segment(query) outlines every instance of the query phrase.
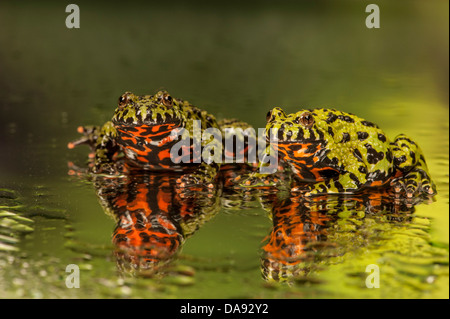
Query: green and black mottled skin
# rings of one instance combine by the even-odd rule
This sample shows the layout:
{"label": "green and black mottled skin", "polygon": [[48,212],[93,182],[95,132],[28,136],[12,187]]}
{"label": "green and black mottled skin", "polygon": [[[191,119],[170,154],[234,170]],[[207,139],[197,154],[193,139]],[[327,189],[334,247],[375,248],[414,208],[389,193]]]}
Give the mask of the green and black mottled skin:
{"label": "green and black mottled skin", "polygon": [[[399,135],[391,142],[385,134],[377,125],[352,114],[331,109],[319,109],[303,110],[293,114],[286,114],[282,109],[277,107],[271,110],[267,115],[267,122],[265,135],[269,144],[265,154],[273,154],[274,150],[281,161],[288,164],[296,179],[292,191],[301,191],[308,195],[332,193],[354,193],[366,188],[389,186],[398,194],[404,194],[408,197],[423,195],[429,196],[436,194],[436,188],[430,177],[423,153],[417,144],[403,134]],[[242,186],[256,186],[261,185],[263,180],[269,176],[268,174],[253,173]],[[265,164],[261,163],[260,168]]]}
{"label": "green and black mottled skin", "polygon": [[[171,97],[167,91],[159,91],[155,94],[139,96],[129,92],[124,93],[120,98],[112,120],[101,126],[87,126],[77,129],[84,136],[76,141],[68,144],[70,149],[79,144],[89,144],[93,151],[93,160],[91,167],[91,172],[96,174],[117,175],[138,170],[153,171],[174,171],[187,173],[179,178],[179,186],[202,184],[212,186],[220,166],[221,159],[207,163],[202,152],[204,147],[215,150],[219,148],[223,150],[223,141],[212,136],[206,140],[202,139],[204,131],[211,128],[218,129],[225,136],[239,128],[245,129],[251,127],[245,123],[235,120],[225,120],[218,122],[213,115],[192,105],[186,101]],[[175,157],[171,153],[171,148],[181,140],[183,129],[189,134],[186,146],[183,146]],[[244,138],[243,134],[235,136],[239,138]],[[248,144],[242,152],[246,154]]]}

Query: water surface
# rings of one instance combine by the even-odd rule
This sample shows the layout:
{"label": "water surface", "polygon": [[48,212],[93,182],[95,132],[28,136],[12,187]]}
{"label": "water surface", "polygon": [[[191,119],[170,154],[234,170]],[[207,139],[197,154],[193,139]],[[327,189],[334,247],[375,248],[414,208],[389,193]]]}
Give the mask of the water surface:
{"label": "water surface", "polygon": [[[382,17],[380,30],[370,30],[365,27],[365,4],[351,1],[322,1],[317,4],[254,2],[244,5],[231,2],[215,5],[200,1],[195,6],[176,2],[169,4],[122,4],[78,2],[81,12],[81,29],[70,30],[65,27],[65,6],[52,3],[29,2],[0,4],[0,252],[0,298],[15,298],[266,298],[448,298],[448,219],[449,207],[448,174],[449,129],[448,112],[448,1],[394,3],[379,0]],[[263,127],[267,110],[280,105],[289,113],[304,107],[332,107],[356,114],[378,124],[391,137],[403,132],[419,143],[425,154],[430,171],[439,191],[434,201],[395,211],[388,207],[372,213],[350,201],[350,209],[342,210],[342,202],[332,199],[328,213],[320,209],[314,210],[325,226],[307,239],[307,272],[288,283],[264,280],[264,248],[277,219],[255,202],[247,203],[248,208],[237,210],[221,208],[185,241],[164,275],[155,277],[135,277],[120,271],[111,238],[117,222],[105,213],[98,200],[93,183],[68,175],[68,160],[83,166],[88,148],[68,150],[66,144],[77,137],[77,125],[101,124],[111,118],[119,96],[126,91],[151,95],[162,86],[171,93],[213,113],[219,118],[237,117],[257,127]],[[81,268],[80,289],[66,288],[66,267],[74,263]],[[366,267],[369,263],[379,265],[380,289],[366,289]],[[312,210],[304,202],[294,199],[299,211]],[[309,218],[300,222],[313,228],[318,222]],[[292,200],[288,198],[278,204],[283,205]]]}

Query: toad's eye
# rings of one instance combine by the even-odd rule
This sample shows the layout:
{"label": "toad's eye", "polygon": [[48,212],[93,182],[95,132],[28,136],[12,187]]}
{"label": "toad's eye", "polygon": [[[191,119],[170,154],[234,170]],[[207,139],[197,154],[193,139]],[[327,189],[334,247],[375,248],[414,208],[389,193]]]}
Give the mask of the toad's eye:
{"label": "toad's eye", "polygon": [[124,108],[128,103],[130,99],[129,96],[129,92],[124,93],[121,97],[120,95],[118,102],[118,107],[120,108]]}
{"label": "toad's eye", "polygon": [[311,128],[314,123],[314,119],[313,115],[309,112],[304,112],[298,119],[301,125],[302,125],[306,128]]}
{"label": "toad's eye", "polygon": [[269,121],[271,119],[272,111],[271,110],[267,113],[266,117],[266,121]]}
{"label": "toad's eye", "polygon": [[162,96],[162,102],[165,106],[170,107],[173,105],[173,101],[172,97],[168,94],[167,93]]}

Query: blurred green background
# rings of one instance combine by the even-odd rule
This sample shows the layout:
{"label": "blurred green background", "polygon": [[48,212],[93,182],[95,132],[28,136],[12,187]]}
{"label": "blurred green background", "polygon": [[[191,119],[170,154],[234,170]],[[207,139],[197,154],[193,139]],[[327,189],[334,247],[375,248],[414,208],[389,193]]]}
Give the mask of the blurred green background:
{"label": "blurred green background", "polygon": [[[89,291],[74,292],[59,288],[52,278],[31,281],[36,288],[27,289],[27,283],[20,282],[23,260],[34,266],[26,268],[31,276],[46,267],[61,271],[59,266],[78,256],[78,250],[69,249],[63,244],[75,232],[85,242],[102,245],[109,243],[113,224],[102,212],[91,186],[74,182],[67,175],[67,160],[83,163],[88,149],[66,150],[67,143],[77,137],[77,125],[101,124],[111,118],[119,96],[126,91],[142,94],[151,94],[162,88],[222,118],[237,117],[257,127],[264,127],[267,110],[279,105],[289,112],[312,107],[331,107],[354,113],[380,125],[391,138],[403,131],[421,145],[439,192],[436,203],[418,207],[417,214],[430,221],[428,245],[441,247],[448,254],[448,112],[449,36],[448,1],[341,1],[241,1],[101,2],[76,1],[80,11],[81,29],[67,29],[65,7],[70,3],[45,1],[1,1],[0,7],[0,187],[17,191],[25,204],[34,207],[34,232],[21,240],[20,252],[23,256],[0,267],[0,287],[16,287],[3,296],[45,297],[50,296],[108,296],[102,289],[91,287]],[[266,289],[258,274],[257,251],[259,243],[267,233],[271,221],[258,209],[253,216],[221,215],[190,240],[185,248],[187,254],[228,257],[231,250],[237,255],[230,260],[246,269],[247,264],[252,265],[250,274],[239,268],[226,278],[226,285],[219,280],[220,272],[189,288],[193,296],[206,297],[212,296],[327,297],[339,296],[340,268],[328,268],[329,287],[319,294],[315,288],[283,291]],[[448,257],[445,257],[443,276],[427,296],[422,288],[400,290],[400,297],[448,296]],[[95,286],[117,285],[111,262],[94,260],[91,273]],[[381,11],[381,29],[367,29],[365,6],[375,2]],[[347,291],[347,297],[365,296],[357,288]],[[133,291],[124,296],[148,296],[141,291]],[[174,297],[183,297],[185,290],[171,292]],[[54,263],[45,259],[54,256]]]}

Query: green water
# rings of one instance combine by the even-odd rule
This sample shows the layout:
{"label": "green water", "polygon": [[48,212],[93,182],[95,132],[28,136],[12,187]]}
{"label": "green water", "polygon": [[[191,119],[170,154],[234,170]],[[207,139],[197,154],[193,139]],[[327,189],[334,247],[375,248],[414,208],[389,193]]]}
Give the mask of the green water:
{"label": "green water", "polygon": [[[65,28],[65,4],[24,2],[1,2],[0,8],[0,298],[370,298],[448,298],[449,179],[448,36],[448,1],[377,1],[381,12],[381,29],[366,29],[365,1],[320,1],[315,4],[291,2],[276,5],[269,2],[228,2],[214,5],[208,2],[160,4],[121,4],[78,2],[81,12],[81,29]],[[265,282],[261,275],[261,247],[272,226],[268,213],[257,206],[243,211],[221,211],[189,238],[164,278],[136,278],[119,273],[112,251],[111,235],[115,224],[98,203],[93,184],[68,176],[67,161],[83,164],[88,148],[68,150],[66,144],[77,137],[76,126],[88,124],[100,124],[110,119],[119,96],[126,91],[149,95],[162,87],[221,118],[237,117],[257,127],[263,127],[267,110],[280,105],[289,113],[304,107],[332,107],[356,114],[380,125],[390,137],[403,132],[418,142],[424,152],[439,193],[432,204],[418,204],[403,222],[389,223],[383,215],[364,216],[356,212],[338,215],[327,239],[338,251],[317,263],[307,278],[289,284]],[[380,288],[367,289],[365,267],[376,263],[380,268]],[[80,266],[80,288],[68,289],[65,283],[69,263]]]}

